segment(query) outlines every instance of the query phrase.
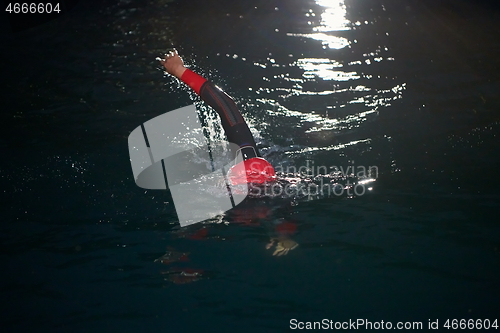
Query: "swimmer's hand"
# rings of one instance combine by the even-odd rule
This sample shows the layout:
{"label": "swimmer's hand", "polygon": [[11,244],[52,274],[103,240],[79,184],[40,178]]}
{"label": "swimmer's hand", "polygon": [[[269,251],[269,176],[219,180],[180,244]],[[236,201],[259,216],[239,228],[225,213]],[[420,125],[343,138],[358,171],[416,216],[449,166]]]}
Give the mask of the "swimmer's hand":
{"label": "swimmer's hand", "polygon": [[160,61],[160,62],[165,68],[168,73],[180,79],[182,75],[186,69],[186,67],[185,67],[182,59],[178,54],[176,50],[173,50],[166,54],[163,59],[159,57],[155,59]]}
{"label": "swimmer's hand", "polygon": [[272,238],[268,244],[266,245],[266,249],[270,249],[274,244],[277,240],[276,249],[273,254],[273,256],[280,256],[288,254],[289,251],[295,249],[299,244],[289,238],[285,238],[281,237],[283,238]]}

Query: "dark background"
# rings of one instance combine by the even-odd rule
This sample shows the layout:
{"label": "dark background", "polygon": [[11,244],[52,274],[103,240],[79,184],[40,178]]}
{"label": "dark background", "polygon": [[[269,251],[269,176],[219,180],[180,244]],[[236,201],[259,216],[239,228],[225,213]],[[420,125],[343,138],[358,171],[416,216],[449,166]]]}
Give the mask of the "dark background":
{"label": "dark background", "polygon": [[[498,318],[500,256],[498,173],[499,106],[499,7],[496,1],[345,0],[348,29],[326,33],[349,40],[349,46],[339,49],[323,48],[322,41],[286,34],[311,34],[325,8],[309,0],[244,2],[240,1],[80,1],[65,13],[44,23],[16,20],[3,13],[0,58],[2,78],[0,123],[1,257],[4,267],[0,278],[2,325],[6,331],[215,331],[283,331],[289,329],[289,320],[310,321],[326,318],[336,321],[363,318],[373,321],[414,321]],[[200,110],[207,110],[186,88],[164,75],[155,58],[174,45],[190,67],[214,81],[237,100],[265,155],[275,165],[304,165],[308,159],[318,165],[377,165],[381,173],[369,194],[357,197],[344,196],[302,201],[291,207],[288,200],[264,200],[258,204],[270,213],[248,226],[240,222],[255,209],[238,209],[222,218],[222,223],[202,223],[180,229],[169,192],[140,190],[133,182],[126,138],[139,124],[165,112],[196,102]],[[304,79],[305,69],[296,64],[302,59],[331,59],[343,65],[335,70],[354,73],[358,77],[346,81],[328,80],[317,75],[298,83],[284,78]],[[300,246],[281,258],[264,249],[279,220],[293,221],[298,230],[292,237]],[[202,279],[178,285],[167,278],[174,267],[204,270]],[[153,261],[168,249],[189,253],[189,260],[165,265]],[[317,16],[306,17],[310,9]]]}

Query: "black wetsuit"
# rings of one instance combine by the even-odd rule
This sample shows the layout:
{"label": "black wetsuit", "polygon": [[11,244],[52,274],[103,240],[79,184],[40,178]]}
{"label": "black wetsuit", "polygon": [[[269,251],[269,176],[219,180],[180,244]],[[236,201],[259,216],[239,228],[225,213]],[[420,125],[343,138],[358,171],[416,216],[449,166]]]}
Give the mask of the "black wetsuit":
{"label": "black wetsuit", "polygon": [[240,147],[244,159],[247,160],[254,157],[260,157],[255,141],[248,126],[242,116],[232,98],[214,84],[187,68],[181,78],[181,80],[190,86],[201,98],[217,112],[221,119],[222,125],[226,134],[228,141],[237,145]]}

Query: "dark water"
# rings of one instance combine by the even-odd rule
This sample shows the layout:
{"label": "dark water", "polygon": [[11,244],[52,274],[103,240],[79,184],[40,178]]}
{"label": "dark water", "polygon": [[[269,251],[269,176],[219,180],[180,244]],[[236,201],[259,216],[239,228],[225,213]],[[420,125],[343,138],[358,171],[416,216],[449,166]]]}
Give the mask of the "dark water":
{"label": "dark water", "polygon": [[[498,319],[500,263],[499,188],[500,80],[500,9],[493,1],[303,0],[250,2],[222,1],[129,1],[80,2],[71,12],[51,22],[14,34],[4,29],[0,51],[2,79],[1,146],[1,297],[2,328],[11,331],[87,332],[92,331],[208,331],[288,331],[292,318],[302,321],[365,319],[373,321],[419,321],[455,319]],[[285,199],[264,199],[206,222],[180,229],[169,191],[146,191],[134,185],[126,140],[132,129],[153,117],[196,101],[201,111],[209,112],[186,88],[164,75],[154,58],[174,45],[188,64],[234,96],[255,133],[263,154],[276,166],[378,166],[378,175],[365,194],[303,198],[295,203]],[[300,245],[284,256],[273,256],[265,247],[270,238],[284,233]],[[156,260],[167,251],[175,254],[163,264]]]}

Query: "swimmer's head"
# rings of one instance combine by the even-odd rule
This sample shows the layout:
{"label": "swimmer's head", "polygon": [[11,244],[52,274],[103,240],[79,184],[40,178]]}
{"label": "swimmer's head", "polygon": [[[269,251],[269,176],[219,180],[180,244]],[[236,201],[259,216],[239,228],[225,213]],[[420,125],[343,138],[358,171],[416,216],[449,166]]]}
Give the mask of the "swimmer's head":
{"label": "swimmer's head", "polygon": [[264,159],[259,157],[254,157],[239,163],[233,166],[228,172],[228,177],[232,185],[253,184],[263,184],[275,181],[276,177],[275,171],[272,165]]}

